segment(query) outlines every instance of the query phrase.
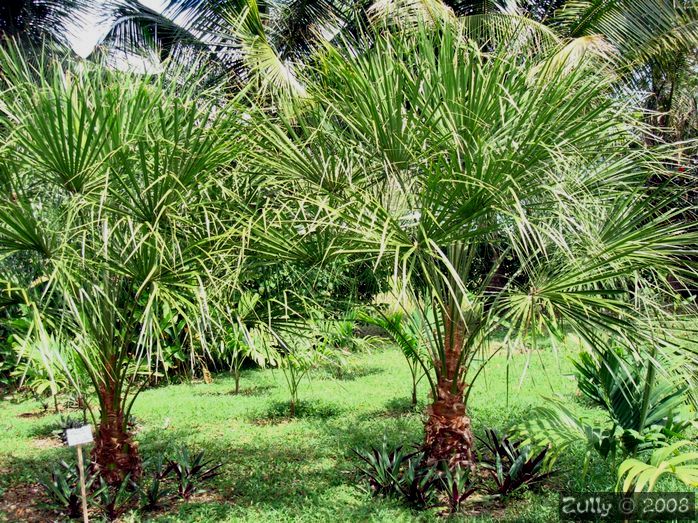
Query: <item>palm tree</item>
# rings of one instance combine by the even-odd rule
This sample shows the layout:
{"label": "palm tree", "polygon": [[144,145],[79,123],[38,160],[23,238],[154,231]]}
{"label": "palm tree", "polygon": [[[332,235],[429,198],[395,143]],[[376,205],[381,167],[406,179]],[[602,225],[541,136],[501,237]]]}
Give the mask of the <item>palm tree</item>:
{"label": "palm tree", "polygon": [[5,0],[0,6],[0,36],[7,38],[12,37],[17,37],[37,45],[46,36],[66,45],[67,24],[77,16],[85,9],[87,4],[84,0]]}
{"label": "palm tree", "polygon": [[[692,0],[680,2],[669,0],[592,0],[576,1],[554,0],[384,0],[360,3],[323,0],[280,2],[258,2],[254,0],[170,0],[161,13],[144,7],[136,0],[116,0],[112,3],[111,18],[114,26],[104,40],[105,46],[131,50],[156,49],[161,59],[173,56],[189,58],[192,52],[205,54],[211,58],[209,66],[241,83],[252,81],[261,84],[262,90],[277,89],[297,95],[305,93],[298,77],[303,66],[325,42],[353,37],[361,48],[371,42],[361,42],[370,32],[370,25],[388,20],[412,23],[423,16],[439,18],[456,16],[468,18],[469,36],[486,45],[508,40],[523,27],[545,41],[574,41],[577,46],[598,46],[601,37],[606,50],[615,52],[617,67],[634,87],[651,91],[648,108],[666,112],[671,106],[672,94],[683,76],[677,67],[697,45],[698,10]],[[666,125],[668,118],[664,116],[656,123]]]}
{"label": "palm tree", "polygon": [[[661,284],[669,272],[681,281],[692,275],[679,260],[695,243],[695,226],[671,221],[684,204],[673,187],[647,187],[646,179],[665,170],[666,159],[646,147],[642,137],[650,130],[636,116],[629,98],[616,91],[597,59],[556,51],[546,57],[501,50],[485,53],[464,38],[464,27],[452,20],[440,25],[432,20],[408,31],[385,30],[376,34],[373,48],[361,54],[328,48],[307,81],[308,95],[289,116],[260,116],[256,131],[256,160],[271,176],[270,187],[285,187],[285,196],[252,227],[250,247],[259,255],[288,260],[303,256],[305,243],[327,236],[325,260],[351,252],[378,267],[390,266],[399,289],[397,303],[418,303],[427,357],[422,357],[431,392],[424,442],[431,461],[447,460],[453,465],[474,466],[473,441],[467,406],[474,382],[496,352],[511,350],[514,339],[533,340],[571,330],[599,351],[612,339],[637,351],[664,313],[654,302],[672,291]],[[505,336],[499,348],[488,343],[495,331]]]}
{"label": "palm tree", "polygon": [[503,2],[481,1],[457,3],[455,8],[481,22],[493,26],[517,24],[521,17],[532,18],[564,40],[600,37],[610,46],[616,56],[616,66],[623,80],[635,89],[648,92],[647,108],[660,113],[649,116],[654,119],[653,124],[664,127],[668,126],[674,93],[678,91],[687,74],[691,74],[687,62],[698,47],[698,5],[693,1],[646,0],[520,1]]}
{"label": "palm tree", "polygon": [[286,2],[247,0],[169,0],[160,12],[145,7],[136,0],[115,0],[108,3],[110,10],[108,18],[113,24],[102,43],[107,49],[114,48],[129,52],[155,52],[160,60],[169,58],[187,62],[193,56],[205,55],[208,59],[207,66],[213,68],[234,83],[259,82],[263,91],[271,86],[295,93],[303,93],[297,78],[297,66],[344,24],[349,14],[349,6],[335,0],[294,0]]}
{"label": "palm tree", "polygon": [[226,172],[237,152],[235,111],[218,105],[222,95],[216,88],[203,88],[195,77],[170,69],[158,75],[136,75],[109,70],[97,64],[48,61],[32,66],[14,46],[1,50],[3,128],[8,130],[2,152],[2,187],[8,189],[0,206],[0,252],[4,258],[25,255],[34,257],[40,274],[30,283],[11,281],[4,285],[3,299],[10,303],[21,299],[34,311],[31,331],[23,334],[27,345],[54,342],[75,354],[82,371],[88,376],[98,403],[91,413],[98,427],[92,455],[95,466],[109,484],[117,484],[129,475],[134,479],[141,471],[139,452],[127,425],[131,408],[172,333],[193,350],[203,350],[215,328],[210,319],[218,303],[208,284],[216,277],[215,291],[224,292],[216,271],[225,264],[215,237],[223,228]]}

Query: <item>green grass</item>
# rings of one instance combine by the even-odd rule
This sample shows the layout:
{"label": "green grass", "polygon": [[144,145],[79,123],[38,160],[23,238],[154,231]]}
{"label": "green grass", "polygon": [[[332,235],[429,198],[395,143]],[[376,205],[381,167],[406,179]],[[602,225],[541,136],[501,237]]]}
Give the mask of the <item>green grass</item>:
{"label": "green grass", "polygon": [[[143,392],[133,409],[139,423],[138,439],[143,455],[147,457],[182,444],[206,450],[211,457],[224,463],[222,475],[208,485],[209,495],[204,501],[177,504],[169,513],[150,516],[131,515],[126,521],[377,521],[407,521],[436,519],[435,512],[414,512],[394,500],[371,497],[363,488],[350,449],[378,444],[385,438],[391,443],[419,442],[422,436],[422,415],[409,407],[409,372],[401,354],[391,348],[352,356],[346,379],[334,380],[325,372],[317,372],[312,381],[302,384],[300,417],[291,421],[283,416],[287,394],[281,372],[269,370],[250,370],[243,373],[241,394],[233,395],[234,381],[225,375],[217,375],[212,383],[168,385]],[[524,355],[516,356],[510,366],[508,386],[505,357],[496,357],[484,376],[475,384],[470,409],[476,434],[488,427],[503,428],[527,415],[533,406],[545,403],[544,395],[561,397],[576,410],[590,412],[575,398],[576,387],[565,355],[554,356],[550,349],[528,358]],[[41,448],[36,437],[47,437],[59,416],[27,417],[18,416],[38,408],[34,402],[14,403],[5,400],[0,405],[0,493],[14,485],[35,481],[38,473],[59,459],[74,459],[69,448]],[[584,456],[582,448],[559,461],[560,470],[544,493],[527,493],[508,502],[506,507],[492,506],[492,520],[555,522],[557,518],[558,490],[612,490],[615,479],[611,464],[593,458],[589,476],[582,481],[580,471]],[[421,408],[427,401],[425,383],[420,390]],[[485,510],[477,521],[490,521]]]}

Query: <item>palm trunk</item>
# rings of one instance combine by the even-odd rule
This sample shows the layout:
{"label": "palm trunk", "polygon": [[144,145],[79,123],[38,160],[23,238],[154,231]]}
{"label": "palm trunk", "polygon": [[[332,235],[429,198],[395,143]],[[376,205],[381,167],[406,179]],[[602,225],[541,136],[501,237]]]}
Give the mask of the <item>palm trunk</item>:
{"label": "palm trunk", "polygon": [[425,449],[430,463],[445,461],[453,468],[459,466],[473,469],[475,464],[473,454],[473,438],[470,419],[466,413],[466,408],[463,401],[466,384],[462,382],[459,361],[460,355],[463,348],[463,325],[445,318],[444,362],[438,362],[437,397],[433,398],[433,402],[427,409],[428,416],[425,427]]}
{"label": "palm trunk", "polygon": [[461,466],[470,468],[474,467],[473,448],[473,438],[470,419],[467,415],[463,399],[463,391],[462,387],[456,394],[451,392],[451,385],[450,380],[438,382],[439,395],[427,409],[428,416],[425,427],[425,448],[431,464],[441,461],[447,461],[451,467]]}
{"label": "palm trunk", "polygon": [[102,409],[100,423],[96,434],[92,457],[94,468],[109,485],[119,486],[128,474],[132,480],[138,478],[142,473],[141,461],[137,444],[128,431],[121,402],[116,397],[112,388],[103,386],[99,391],[102,402]]}

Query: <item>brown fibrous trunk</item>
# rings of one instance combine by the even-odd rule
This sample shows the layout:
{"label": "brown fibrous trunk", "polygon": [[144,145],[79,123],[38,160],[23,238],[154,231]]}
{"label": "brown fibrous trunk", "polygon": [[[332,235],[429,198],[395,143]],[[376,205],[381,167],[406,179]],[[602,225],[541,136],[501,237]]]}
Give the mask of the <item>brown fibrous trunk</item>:
{"label": "brown fibrous trunk", "polygon": [[464,400],[464,392],[467,385],[462,381],[459,360],[463,346],[463,325],[457,321],[452,322],[446,317],[445,326],[445,341],[444,362],[436,362],[438,370],[437,393],[427,411],[424,446],[430,463],[445,462],[452,468],[459,467],[474,469],[475,465],[473,454],[473,438],[470,419],[467,415]]}
{"label": "brown fibrous trunk", "polygon": [[459,466],[473,469],[475,463],[473,455],[473,438],[470,419],[467,415],[463,399],[462,389],[453,394],[448,383],[438,383],[439,395],[427,409],[428,416],[425,427],[425,448],[430,463],[447,462],[451,468]]}
{"label": "brown fibrous trunk", "polygon": [[[127,475],[133,480],[139,478],[142,472],[142,464],[137,444],[128,430],[125,422],[123,410],[119,408],[114,408],[112,401],[107,401],[101,416],[100,423],[96,433],[95,442],[92,452],[93,469],[110,485],[117,486],[123,482]],[[106,391],[100,390],[104,397],[109,398],[110,396]]]}

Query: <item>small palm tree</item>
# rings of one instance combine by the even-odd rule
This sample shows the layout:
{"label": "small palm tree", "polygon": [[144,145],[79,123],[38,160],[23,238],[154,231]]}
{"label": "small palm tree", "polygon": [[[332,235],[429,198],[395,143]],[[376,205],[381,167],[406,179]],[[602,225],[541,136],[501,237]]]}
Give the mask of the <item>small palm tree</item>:
{"label": "small palm tree", "polygon": [[34,257],[39,274],[26,286],[17,281],[7,285],[16,300],[21,296],[34,312],[33,327],[26,338],[49,336],[74,354],[90,381],[98,403],[92,414],[98,426],[92,460],[110,485],[140,473],[140,456],[127,424],[131,408],[171,332],[193,350],[203,350],[214,327],[209,320],[216,303],[208,289],[221,261],[215,237],[223,228],[226,172],[238,149],[233,139],[237,128],[233,110],[219,106],[220,93],[170,69],[158,75],[131,75],[84,63],[46,61],[34,67],[11,45],[0,52],[3,73],[2,126],[4,133],[2,187],[9,189],[0,205],[0,251],[5,258],[24,255]]}
{"label": "small palm tree", "polygon": [[[555,49],[551,57],[501,50],[487,54],[463,37],[464,27],[451,19],[442,24],[433,20],[399,33],[387,28],[376,35],[373,49],[361,54],[328,48],[307,83],[308,95],[288,117],[262,117],[256,131],[256,159],[271,174],[270,187],[284,188],[285,200],[266,212],[251,232],[257,252],[286,260],[304,256],[304,244],[320,236],[329,237],[325,259],[351,252],[378,267],[391,266],[401,294],[417,305],[425,330],[424,343],[431,398],[425,429],[425,445],[431,460],[471,466],[474,462],[472,431],[466,409],[474,381],[496,352],[512,348],[512,339],[574,331],[593,348],[605,347],[610,337],[632,348],[650,334],[647,325],[661,311],[642,289],[653,288],[661,296],[668,273],[683,281],[690,273],[680,260],[695,241],[694,227],[671,221],[684,204],[671,187],[647,189],[646,180],[669,165],[645,147],[642,138],[647,131],[621,93],[612,93],[612,83],[590,57],[579,62]],[[502,347],[492,349],[487,342],[496,331],[504,336]],[[283,227],[291,239],[277,240]]]}

